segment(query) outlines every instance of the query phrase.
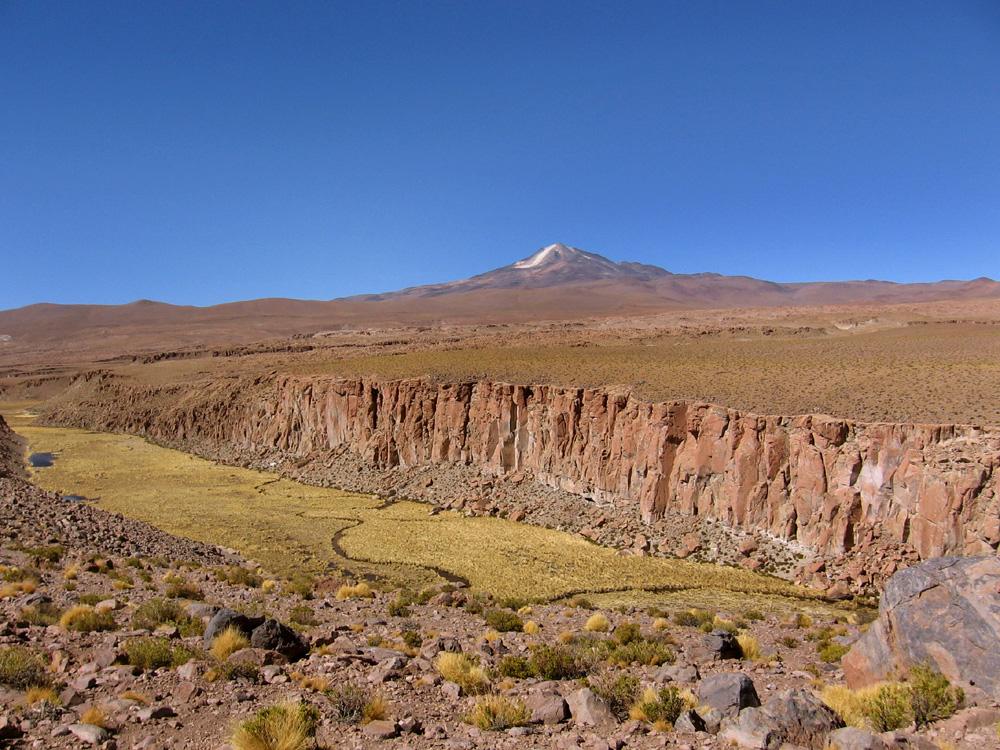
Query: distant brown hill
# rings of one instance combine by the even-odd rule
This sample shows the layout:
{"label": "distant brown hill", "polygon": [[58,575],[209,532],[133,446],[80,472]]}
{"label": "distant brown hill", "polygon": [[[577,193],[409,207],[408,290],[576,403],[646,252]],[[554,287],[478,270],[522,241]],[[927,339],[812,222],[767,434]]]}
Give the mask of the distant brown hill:
{"label": "distant brown hill", "polygon": [[410,288],[394,292],[323,301],[263,299],[197,308],[143,300],[121,306],[38,304],[0,312],[0,355],[24,352],[88,350],[125,351],[162,347],[233,344],[339,327],[558,320],[639,314],[682,309],[793,306],[863,303],[901,303],[1000,297],[1000,283],[989,279],[906,284],[874,280],[834,282],[777,283],[744,276],[729,276],[711,273],[676,274],[652,265],[618,261],[561,244],[550,244],[521,261],[463,280]]}

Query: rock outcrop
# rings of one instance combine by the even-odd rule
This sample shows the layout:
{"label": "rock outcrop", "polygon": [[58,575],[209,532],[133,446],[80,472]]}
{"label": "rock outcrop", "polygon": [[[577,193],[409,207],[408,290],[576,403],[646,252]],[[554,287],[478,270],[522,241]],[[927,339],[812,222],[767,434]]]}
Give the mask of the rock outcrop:
{"label": "rock outcrop", "polygon": [[[139,435],[218,458],[278,456],[304,464],[331,463],[346,452],[376,467],[460,464],[494,477],[530,477],[539,483],[639,512],[647,523],[669,512],[704,517],[798,543],[825,556],[837,556],[880,540],[909,547],[923,559],[949,554],[991,554],[1000,543],[1000,504],[997,467],[1000,463],[1000,429],[950,425],[866,424],[820,415],[785,417],[750,414],[705,403],[642,401],[624,390],[515,385],[490,382],[437,384],[424,380],[379,381],[372,379],[276,376],[264,379],[215,381],[182,386],[142,387],[99,378],[82,386],[72,402],[50,413],[50,421]],[[873,576],[891,576],[898,563],[887,557]]]}
{"label": "rock outcrop", "polygon": [[984,691],[996,699],[1000,699],[1000,559],[992,556],[975,558],[941,558],[922,563],[897,573],[887,583],[881,600],[879,617],[843,659],[845,678],[853,688],[905,673],[913,664],[930,663],[954,683]]}

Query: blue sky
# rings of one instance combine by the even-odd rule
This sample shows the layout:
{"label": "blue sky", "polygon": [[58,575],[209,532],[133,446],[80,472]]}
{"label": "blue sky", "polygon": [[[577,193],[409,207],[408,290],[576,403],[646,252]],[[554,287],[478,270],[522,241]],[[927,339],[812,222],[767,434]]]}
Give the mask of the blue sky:
{"label": "blue sky", "polygon": [[121,303],[144,297],[194,305],[266,296],[329,298],[467,276],[517,259],[550,242],[562,241],[615,258],[654,263],[678,272],[714,271],[785,280],[883,277],[903,281],[1000,275],[1000,8],[998,2],[584,2],[93,2],[0,2],[0,309],[41,301]]}

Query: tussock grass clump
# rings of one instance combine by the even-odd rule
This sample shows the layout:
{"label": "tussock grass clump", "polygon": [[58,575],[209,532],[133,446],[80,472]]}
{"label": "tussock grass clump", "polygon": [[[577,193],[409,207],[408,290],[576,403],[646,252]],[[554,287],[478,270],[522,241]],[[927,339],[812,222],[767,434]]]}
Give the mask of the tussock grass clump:
{"label": "tussock grass clump", "polygon": [[304,750],[311,745],[315,734],[319,716],[318,712],[314,707],[304,703],[290,703],[264,708],[238,726],[231,740],[234,750]]}
{"label": "tussock grass clump", "polygon": [[0,647],[0,684],[19,690],[25,690],[35,687],[49,687],[51,682],[44,659],[39,655],[21,646]]}
{"label": "tussock grass clump", "polygon": [[524,625],[522,620],[515,612],[505,609],[494,609],[486,612],[484,618],[489,627],[498,632],[522,632]]}
{"label": "tussock grass clump", "polygon": [[651,688],[646,689],[639,700],[632,705],[628,714],[630,718],[650,724],[658,730],[663,731],[671,729],[679,716],[688,707],[684,697],[676,686],[668,686],[657,691]]}
{"label": "tussock grass clump", "polygon": [[610,622],[606,616],[602,613],[598,612],[590,616],[584,625],[584,630],[590,632],[607,632],[610,628]]}
{"label": "tussock grass clump", "polygon": [[658,617],[654,619],[652,626],[655,630],[659,631],[663,631],[668,629],[670,624],[668,619],[662,617]]}
{"label": "tussock grass clump", "polygon": [[339,587],[336,593],[336,600],[341,601],[357,598],[372,598],[374,595],[369,585],[365,582],[361,582],[355,585],[343,585]]}
{"label": "tussock grass clump", "polygon": [[739,645],[744,659],[756,662],[765,661],[765,657],[759,643],[758,639],[747,633],[742,633],[737,636],[737,641]]}
{"label": "tussock grass clump", "polygon": [[105,728],[109,727],[109,718],[105,709],[97,706],[92,706],[83,712],[80,717],[80,723]]}
{"label": "tussock grass clump", "polygon": [[464,718],[465,722],[485,731],[502,731],[515,727],[526,725],[530,717],[529,713],[523,702],[511,699],[503,695],[495,694],[479,697],[471,710]]}
{"label": "tussock grass clump", "polygon": [[43,687],[35,686],[27,689],[25,695],[25,704],[29,706],[33,706],[41,704],[46,704],[52,706],[57,706],[61,704],[58,694],[51,687]]}
{"label": "tussock grass clump", "polygon": [[558,680],[573,679],[585,676],[591,664],[576,650],[564,645],[551,646],[546,644],[539,644],[532,648],[529,664],[534,675],[547,680]]}
{"label": "tussock grass clump", "polygon": [[194,657],[194,652],[182,645],[173,645],[167,638],[151,637],[144,637],[129,640],[124,647],[128,664],[135,666],[145,671],[168,667],[180,666]]}
{"label": "tussock grass clump", "polygon": [[249,646],[249,641],[243,633],[237,628],[231,626],[226,628],[215,637],[211,646],[211,654],[218,662],[223,662],[231,655],[236,652]]}
{"label": "tussock grass clump", "polygon": [[490,682],[488,674],[485,669],[465,654],[450,652],[441,652],[435,662],[435,667],[443,679],[458,684],[465,694],[472,695],[481,694],[487,690]]}
{"label": "tussock grass clump", "polygon": [[534,635],[540,633],[541,627],[536,621],[529,620],[524,623],[523,628],[523,632],[530,635]]}
{"label": "tussock grass clump", "polygon": [[37,588],[37,582],[31,578],[27,578],[22,580],[7,583],[0,587],[0,599],[7,599],[16,597],[25,594],[30,594],[35,592]]}
{"label": "tussock grass clump", "polygon": [[92,606],[85,604],[78,604],[64,612],[59,621],[60,626],[66,630],[80,632],[91,632],[113,630],[116,625],[112,611],[103,610],[99,611]]}

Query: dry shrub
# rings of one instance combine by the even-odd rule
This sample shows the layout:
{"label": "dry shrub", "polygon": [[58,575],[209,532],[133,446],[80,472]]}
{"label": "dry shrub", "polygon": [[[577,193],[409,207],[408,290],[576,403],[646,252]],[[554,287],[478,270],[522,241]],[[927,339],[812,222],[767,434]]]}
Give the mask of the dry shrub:
{"label": "dry shrub", "polygon": [[98,611],[92,606],[85,604],[78,604],[64,612],[60,619],[60,625],[66,630],[81,632],[105,631],[114,629],[115,625],[114,617],[111,611],[104,610]]}
{"label": "dry shrub", "polygon": [[633,704],[629,711],[629,716],[634,720],[646,722],[661,730],[672,727],[681,713],[688,707],[684,697],[676,686],[669,686],[658,691],[651,688],[646,689],[640,699]]}
{"label": "dry shrub", "polygon": [[523,632],[530,635],[538,634],[541,630],[541,626],[535,621],[529,620],[524,623],[523,628]]}
{"label": "dry shrub", "polygon": [[92,706],[83,712],[80,717],[80,723],[105,728],[109,727],[109,718],[106,711],[102,707]]}
{"label": "dry shrub", "polygon": [[763,652],[757,639],[751,635],[746,633],[742,633],[737,636],[737,642],[738,642],[744,659],[756,662],[764,661],[765,659]]}

